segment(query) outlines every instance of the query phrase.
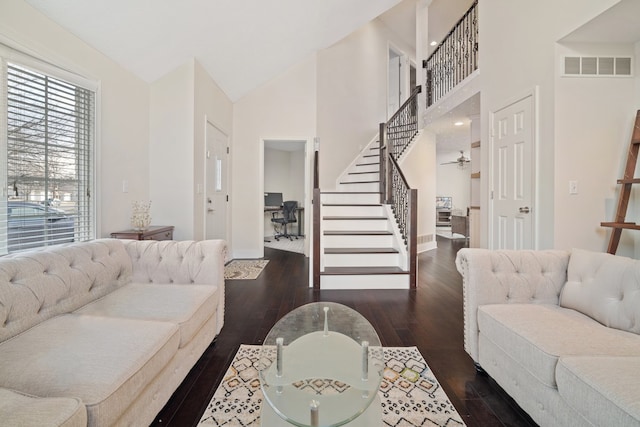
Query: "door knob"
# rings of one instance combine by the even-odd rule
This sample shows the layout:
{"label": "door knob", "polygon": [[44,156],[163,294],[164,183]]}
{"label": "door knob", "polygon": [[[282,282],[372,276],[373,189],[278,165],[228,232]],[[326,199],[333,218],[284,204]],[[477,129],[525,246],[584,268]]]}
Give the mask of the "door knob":
{"label": "door knob", "polygon": [[207,211],[208,212],[210,213],[216,211],[214,209],[210,208],[208,208]]}
{"label": "door knob", "polygon": [[528,207],[520,207],[519,210],[520,213],[524,213],[526,214],[530,213],[530,208]]}

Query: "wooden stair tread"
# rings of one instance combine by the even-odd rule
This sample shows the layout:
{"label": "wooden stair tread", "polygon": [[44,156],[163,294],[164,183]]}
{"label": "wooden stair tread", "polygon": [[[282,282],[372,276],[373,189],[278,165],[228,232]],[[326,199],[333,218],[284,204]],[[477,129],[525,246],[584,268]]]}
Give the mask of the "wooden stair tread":
{"label": "wooden stair tread", "polygon": [[323,194],[354,194],[352,195],[359,194],[380,194],[380,192],[378,191],[324,191],[320,193]]}
{"label": "wooden stair tread", "polygon": [[346,203],[344,204],[322,204],[322,206],[333,207],[379,207],[383,205],[379,204],[366,204],[350,203]]}
{"label": "wooden stair tread", "polygon": [[378,171],[363,171],[361,172],[349,172],[348,175],[353,175],[368,174],[381,173]]}
{"label": "wooden stair tread", "polygon": [[395,274],[409,274],[409,272],[395,266],[379,266],[375,267],[325,267],[324,272],[320,272],[321,275],[372,275]]}
{"label": "wooden stair tread", "polygon": [[342,184],[363,184],[374,183],[378,183],[381,181],[377,180],[370,180],[368,181],[344,181],[339,183]]}
{"label": "wooden stair tread", "polygon": [[389,236],[394,234],[389,231],[378,231],[374,230],[368,231],[331,231],[324,231],[324,236],[348,236],[352,235],[357,236],[364,236],[368,235],[377,236]]}
{"label": "wooden stair tread", "polygon": [[324,253],[327,254],[395,254],[399,252],[396,248],[385,247],[373,248],[363,247],[365,248],[325,248]]}
{"label": "wooden stair tread", "polygon": [[325,216],[324,215],[323,220],[387,220],[387,216]]}
{"label": "wooden stair tread", "polygon": [[372,162],[368,163],[359,163],[354,166],[366,166],[375,165],[379,165],[379,162]]}

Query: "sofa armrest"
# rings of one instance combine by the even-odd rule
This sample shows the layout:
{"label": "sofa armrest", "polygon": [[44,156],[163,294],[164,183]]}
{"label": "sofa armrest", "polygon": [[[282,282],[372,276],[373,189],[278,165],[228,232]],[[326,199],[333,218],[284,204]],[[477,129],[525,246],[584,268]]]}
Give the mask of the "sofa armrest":
{"label": "sofa armrest", "polygon": [[224,265],[227,254],[227,246],[225,240],[181,241],[147,241],[123,240],[125,247],[131,258],[133,270],[132,279],[133,283],[176,284],[193,284],[216,285],[219,290],[219,304],[217,312],[218,319],[218,334],[224,323],[225,290]]}
{"label": "sofa armrest", "polygon": [[536,251],[496,250],[463,248],[457,253],[456,266],[463,278],[464,318],[464,345],[467,352],[478,364],[478,334],[477,311],[480,306],[490,304],[527,303],[558,304],[561,290],[566,282],[568,261],[570,254],[566,251],[550,250]]}

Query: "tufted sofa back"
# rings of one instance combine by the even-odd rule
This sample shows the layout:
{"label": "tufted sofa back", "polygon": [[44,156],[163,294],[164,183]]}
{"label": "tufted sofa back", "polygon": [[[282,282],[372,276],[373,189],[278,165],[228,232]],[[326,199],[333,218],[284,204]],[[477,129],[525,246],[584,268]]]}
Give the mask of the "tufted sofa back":
{"label": "tufted sofa back", "polygon": [[564,307],[573,309],[591,317],[606,326],[634,333],[640,334],[640,261],[604,253],[573,249],[569,260],[567,282],[562,291],[560,305]]}
{"label": "tufted sofa back", "polygon": [[121,240],[105,239],[48,248],[9,255],[0,258],[0,342],[12,337],[49,318],[73,311],[89,302],[101,297],[130,281],[132,274],[132,263]]}

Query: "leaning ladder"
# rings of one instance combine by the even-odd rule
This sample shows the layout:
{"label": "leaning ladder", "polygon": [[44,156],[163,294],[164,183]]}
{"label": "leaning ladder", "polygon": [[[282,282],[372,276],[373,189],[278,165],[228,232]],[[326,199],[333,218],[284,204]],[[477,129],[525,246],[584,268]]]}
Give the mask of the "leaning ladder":
{"label": "leaning ladder", "polygon": [[622,179],[617,180],[617,184],[622,184],[622,188],[620,194],[615,219],[613,222],[602,222],[600,226],[613,228],[608,246],[607,252],[611,254],[615,254],[618,247],[621,235],[623,229],[627,229],[640,230],[640,225],[632,222],[625,222],[626,215],[633,184],[640,184],[640,178],[634,178],[634,175],[637,163],[640,146],[640,110],[638,110],[629,147],[624,175]]}

